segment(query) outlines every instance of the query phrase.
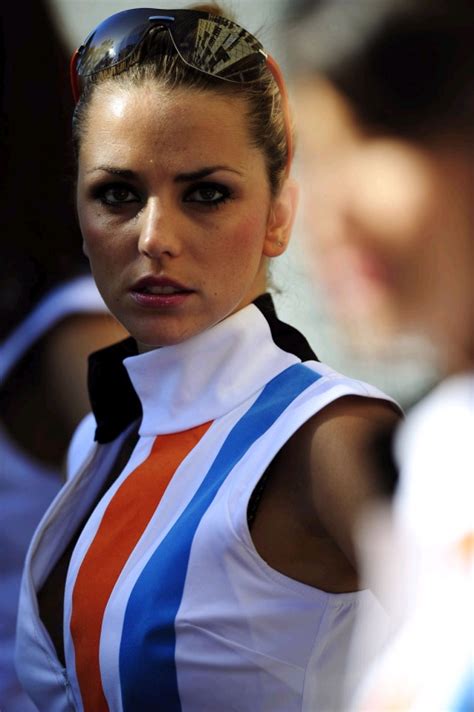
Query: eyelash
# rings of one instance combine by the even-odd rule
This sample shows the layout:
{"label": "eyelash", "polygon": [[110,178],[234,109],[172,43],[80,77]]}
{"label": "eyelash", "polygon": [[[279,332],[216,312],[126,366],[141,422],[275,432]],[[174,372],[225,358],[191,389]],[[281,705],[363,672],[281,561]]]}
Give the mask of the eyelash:
{"label": "eyelash", "polygon": [[[211,182],[201,183],[188,187],[183,198],[183,202],[190,202],[196,204],[200,207],[205,208],[211,208],[216,209],[225,204],[228,200],[232,198],[232,193],[229,188],[219,183]],[[218,193],[219,193],[220,197],[210,200],[192,200],[190,196],[201,191],[202,192],[208,191]]]}
{"label": "eyelash", "polygon": [[[107,183],[109,184],[99,186],[93,190],[93,197],[98,200],[104,205],[113,208],[140,202],[140,196],[131,187],[126,184],[120,183]],[[125,193],[133,196],[133,200],[118,200],[114,201],[107,198],[107,194],[115,191]]]}
{"label": "eyelash", "polygon": [[[199,208],[206,209],[217,209],[232,198],[232,192],[228,187],[216,182],[200,182],[187,188],[182,199],[186,203],[192,203]],[[109,184],[99,186],[92,191],[93,198],[98,200],[104,205],[110,208],[119,208],[135,203],[139,203],[142,199],[135,189],[125,183],[107,183]],[[191,197],[198,193],[205,193],[205,191],[220,195],[216,198],[199,200]],[[115,192],[120,192],[128,196],[133,196],[131,200],[111,200],[109,195]]]}

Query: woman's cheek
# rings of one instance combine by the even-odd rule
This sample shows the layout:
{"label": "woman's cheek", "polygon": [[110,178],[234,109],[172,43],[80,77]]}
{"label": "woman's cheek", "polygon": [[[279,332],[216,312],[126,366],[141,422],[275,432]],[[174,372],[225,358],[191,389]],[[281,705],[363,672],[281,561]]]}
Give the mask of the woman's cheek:
{"label": "woman's cheek", "polygon": [[241,219],[235,231],[241,244],[245,245],[254,246],[264,234],[265,232],[266,225],[261,216],[257,212],[254,214],[250,214]]}
{"label": "woman's cheek", "polygon": [[113,227],[111,220],[106,218],[97,208],[91,207],[79,213],[79,221],[81,230],[88,254],[105,247],[111,242],[116,231]]}
{"label": "woman's cheek", "polygon": [[98,224],[98,217],[95,211],[89,206],[82,205],[79,202],[78,209],[79,225],[84,239],[88,244],[90,240],[90,236],[98,231],[97,222]]}
{"label": "woman's cheek", "polygon": [[253,258],[256,260],[262,255],[266,224],[258,210],[254,213],[248,213],[231,222],[226,222],[222,231],[218,231],[214,244],[214,248],[220,248],[224,254],[226,261],[230,264],[241,266]]}

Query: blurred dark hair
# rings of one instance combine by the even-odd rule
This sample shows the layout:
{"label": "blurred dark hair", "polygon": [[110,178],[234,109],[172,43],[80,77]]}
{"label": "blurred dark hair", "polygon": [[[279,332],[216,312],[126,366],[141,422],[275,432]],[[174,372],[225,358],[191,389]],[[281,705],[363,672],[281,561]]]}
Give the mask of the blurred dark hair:
{"label": "blurred dark hair", "polygon": [[22,3],[3,2],[0,9],[1,133],[0,143],[1,183],[0,223],[1,227],[0,260],[0,339],[4,337],[30,310],[47,290],[80,269],[85,269],[87,264],[82,255],[82,244],[76,218],[70,176],[72,172],[72,153],[70,138],[70,120],[72,105],[68,79],[68,53],[62,44],[43,0],[26,0]]}
{"label": "blurred dark hair", "polygon": [[290,54],[293,58],[293,70],[304,75],[314,72],[325,76],[350,103],[362,124],[375,131],[393,134],[413,140],[428,141],[447,135],[452,139],[464,141],[474,134],[474,0],[289,0]]}

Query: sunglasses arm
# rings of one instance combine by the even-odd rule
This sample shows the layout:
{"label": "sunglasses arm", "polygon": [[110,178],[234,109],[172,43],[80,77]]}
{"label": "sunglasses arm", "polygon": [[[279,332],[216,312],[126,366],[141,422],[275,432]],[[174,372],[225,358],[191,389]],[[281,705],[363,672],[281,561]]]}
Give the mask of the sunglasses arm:
{"label": "sunglasses arm", "polygon": [[266,60],[268,68],[272,75],[278,87],[281,98],[281,104],[284,117],[288,159],[287,157],[286,176],[288,177],[292,163],[294,147],[293,144],[293,137],[291,125],[291,119],[288,94],[283,76],[280,68],[276,61],[271,55],[268,55]]}

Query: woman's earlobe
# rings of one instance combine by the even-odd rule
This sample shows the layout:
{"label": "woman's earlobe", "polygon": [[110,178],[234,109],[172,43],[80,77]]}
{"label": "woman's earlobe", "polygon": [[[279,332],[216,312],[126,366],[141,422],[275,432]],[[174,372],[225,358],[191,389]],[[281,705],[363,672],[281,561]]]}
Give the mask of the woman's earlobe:
{"label": "woman's earlobe", "polygon": [[279,194],[274,200],[270,212],[263,252],[264,255],[271,258],[276,257],[284,253],[288,246],[295,217],[298,203],[299,191],[298,185],[294,179],[286,179],[286,180]]}
{"label": "woman's earlobe", "polygon": [[89,259],[89,255],[87,247],[85,240],[83,240],[82,243],[82,250],[84,255]]}

